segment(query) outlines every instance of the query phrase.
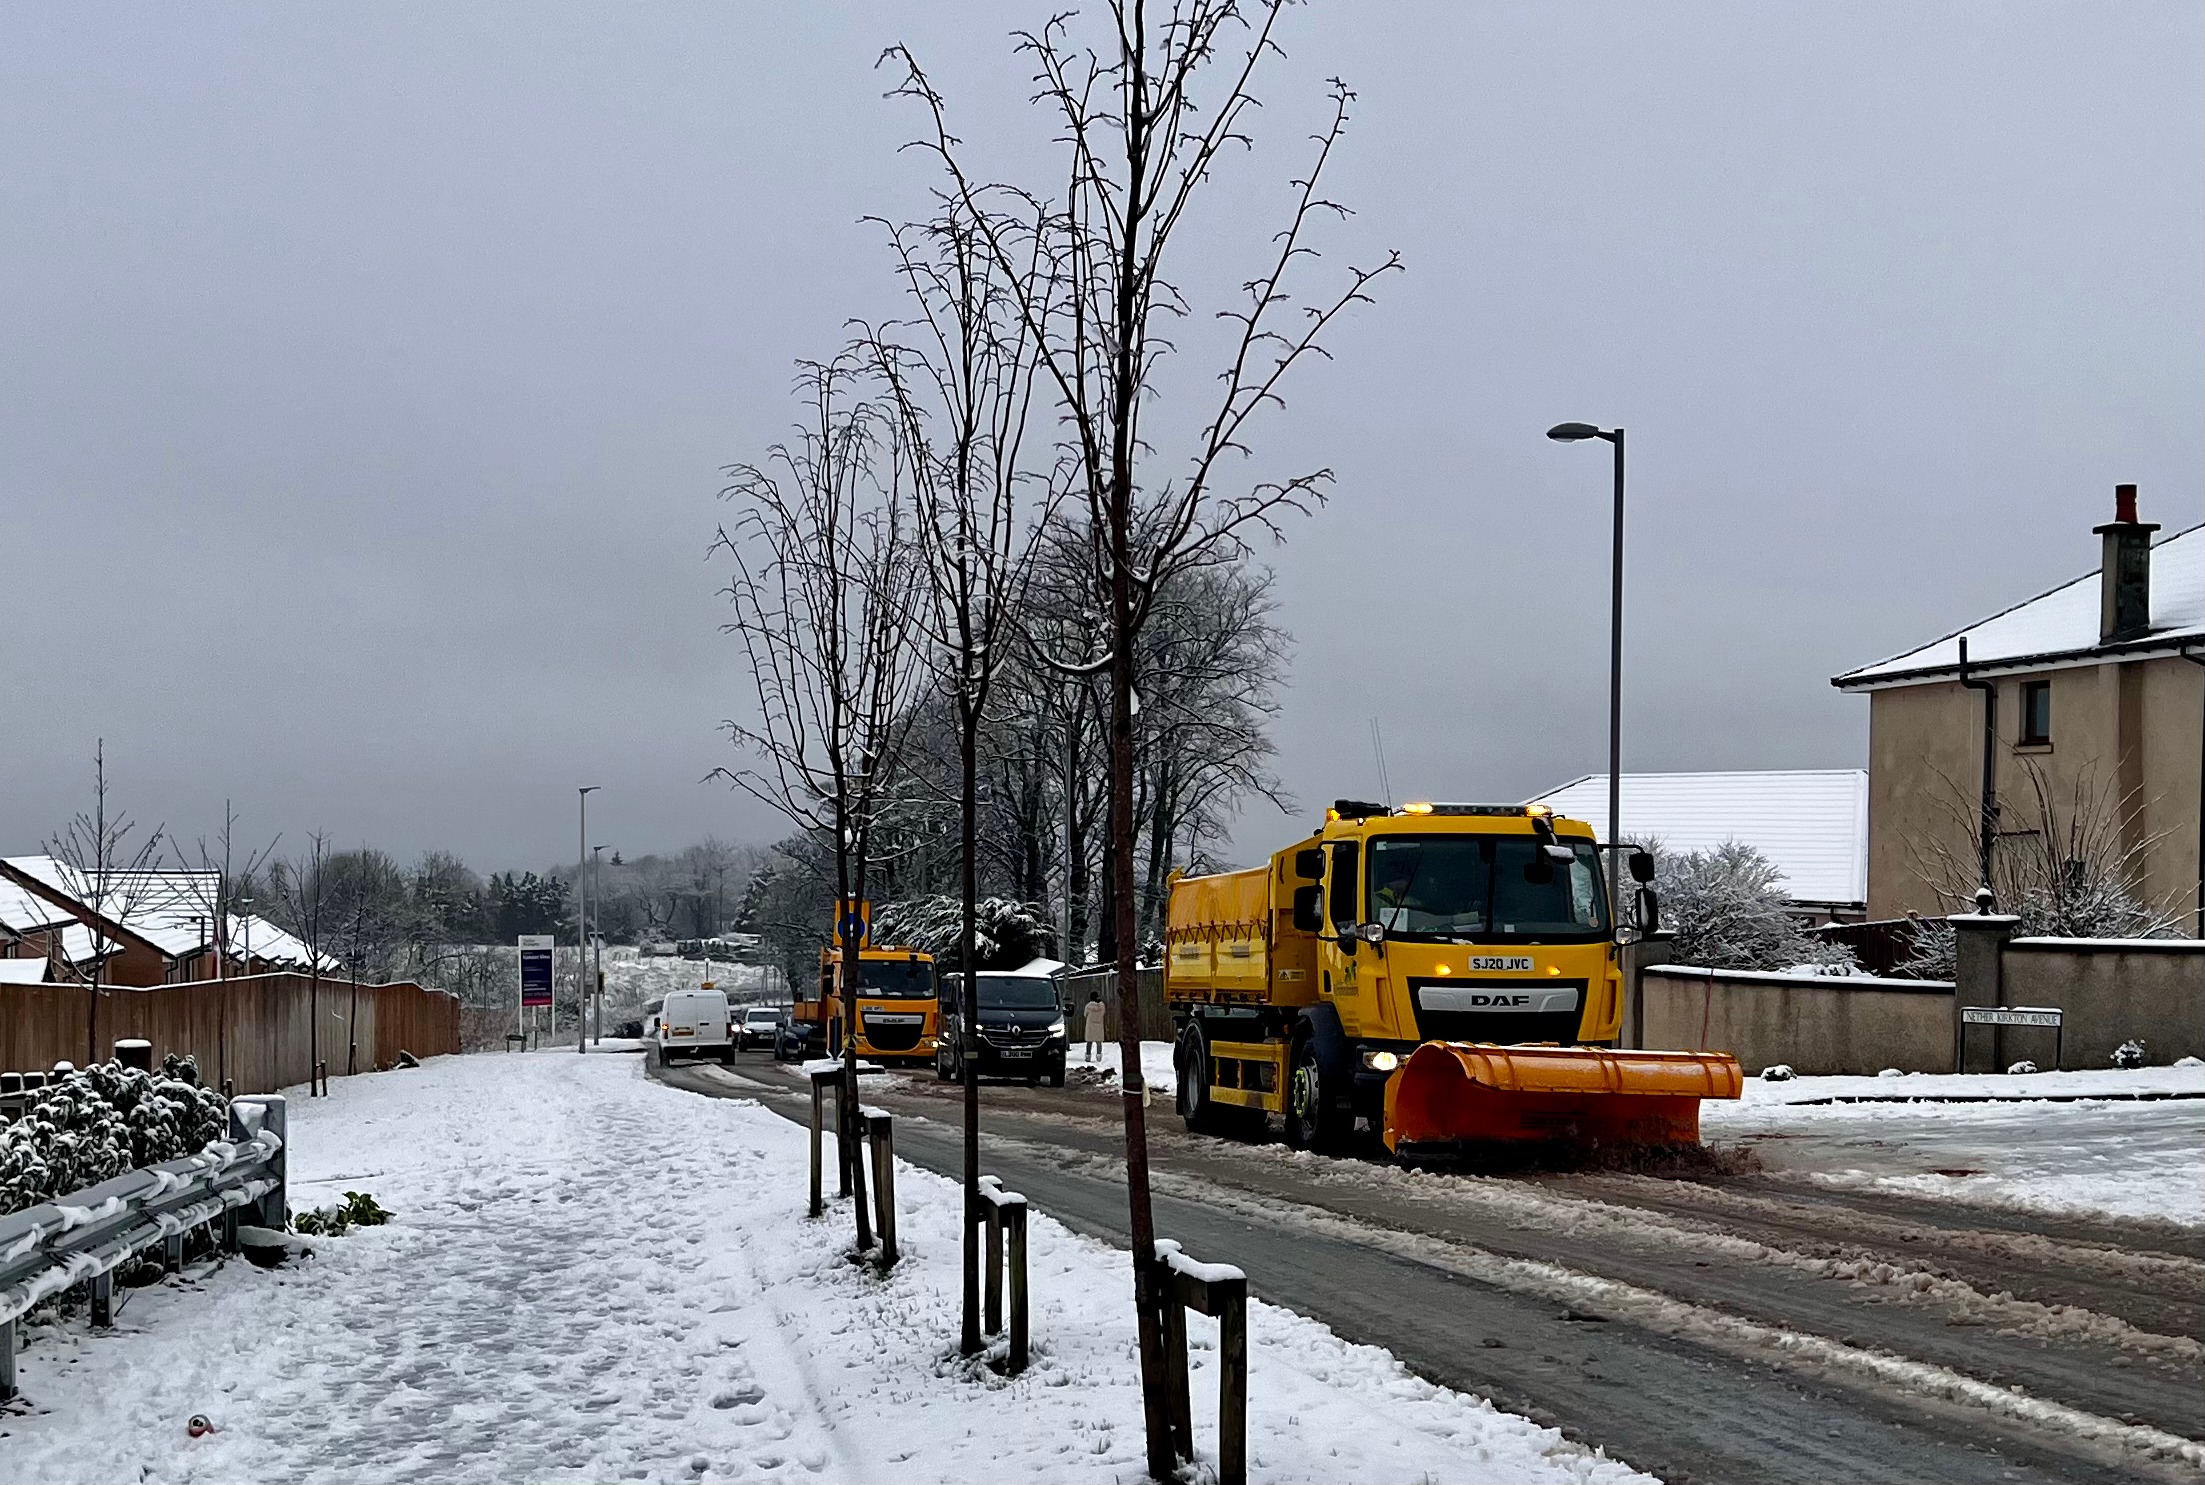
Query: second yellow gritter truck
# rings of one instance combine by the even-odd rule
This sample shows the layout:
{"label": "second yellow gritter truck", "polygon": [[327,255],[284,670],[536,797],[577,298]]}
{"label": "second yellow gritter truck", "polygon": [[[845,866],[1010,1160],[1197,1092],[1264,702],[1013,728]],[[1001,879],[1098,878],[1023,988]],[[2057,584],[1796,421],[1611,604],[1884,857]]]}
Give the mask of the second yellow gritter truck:
{"label": "second yellow gritter truck", "polygon": [[[1297,1148],[1343,1148],[1363,1124],[1400,1158],[1440,1156],[1502,1143],[1561,1141],[1588,1146],[1697,1144],[1699,1100],[1740,1096],[1742,1071],[1729,1053],[1618,1050],[1624,979],[1598,843],[1590,827],[1535,806],[1408,804],[1398,808],[1340,800],[1317,833],[1249,871],[1174,879],[1169,900],[1164,990],[1175,1023],[1179,1110],[1191,1130],[1252,1133],[1277,1114]],[[1652,859],[1634,849],[1631,876],[1650,879]]]}

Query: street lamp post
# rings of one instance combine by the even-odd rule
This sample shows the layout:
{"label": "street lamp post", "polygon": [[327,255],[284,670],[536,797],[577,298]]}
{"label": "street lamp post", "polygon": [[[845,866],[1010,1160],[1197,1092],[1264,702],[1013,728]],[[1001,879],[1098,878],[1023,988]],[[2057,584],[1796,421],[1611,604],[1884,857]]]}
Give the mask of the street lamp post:
{"label": "street lamp post", "polygon": [[[578,1053],[586,1053],[586,1038],[582,1035],[583,1016],[581,995],[583,968],[586,962],[587,928],[587,888],[588,858],[586,821],[587,795],[598,790],[602,786],[578,786],[579,813],[577,891],[577,1031]],[[552,1031],[555,1036],[556,1010],[555,1005],[551,1008]]]}
{"label": "street lamp post", "polygon": [[1611,603],[1611,654],[1609,710],[1609,767],[1608,872],[1611,903],[1611,926],[1619,921],[1622,895],[1616,868],[1621,837],[1620,818],[1621,700],[1624,568],[1625,430],[1619,427],[1607,431],[1585,423],[1561,423],[1549,429],[1547,436],[1555,441],[1572,442],[1598,438],[1612,443],[1614,478]]}
{"label": "street lamp post", "polygon": [[[602,929],[598,926],[589,938],[592,959],[590,988],[584,1004],[589,1008],[591,1019],[592,1039],[602,1044]],[[606,846],[599,844],[590,847],[590,875],[594,902],[598,903],[597,910],[601,916],[601,892],[597,890],[600,856]]]}

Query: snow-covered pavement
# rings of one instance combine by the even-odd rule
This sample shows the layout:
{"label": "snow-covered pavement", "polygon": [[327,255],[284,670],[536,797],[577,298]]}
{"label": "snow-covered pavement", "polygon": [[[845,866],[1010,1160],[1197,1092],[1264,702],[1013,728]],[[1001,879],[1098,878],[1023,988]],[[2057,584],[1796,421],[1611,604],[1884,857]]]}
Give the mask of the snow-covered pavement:
{"label": "snow-covered pavement", "polygon": [[1777,1083],[1749,1079],[1741,1102],[1704,1104],[1703,1128],[1709,1140],[1752,1147],[1768,1171],[1838,1188],[1859,1188],[2054,1215],[2105,1216],[2205,1225],[2205,1066],[2004,1075],[1911,1075],[1899,1077],[1804,1077]]}
{"label": "snow-covered pavement", "polygon": [[[1175,1046],[1171,1041],[1144,1041],[1141,1045],[1142,1075],[1153,1099],[1169,1099],[1176,1094]],[[1098,1082],[1108,1082],[1114,1089],[1123,1066],[1120,1046],[1114,1042],[1103,1045],[1100,1058],[1090,1059],[1084,1055],[1084,1044],[1074,1039],[1067,1063],[1068,1071],[1084,1069]]]}
{"label": "snow-covered pavement", "polygon": [[[437,1059],[419,1070],[340,1080],[327,1100],[293,1101],[293,1207],[365,1190],[398,1214],[392,1225],[321,1242],[313,1259],[270,1273],[233,1263],[198,1282],[138,1291],[109,1335],[49,1325],[31,1336],[20,1371],[30,1411],[0,1420],[0,1478],[50,1480],[1137,1480],[1143,1472],[1125,1257],[1038,1214],[1032,1235],[1035,1365],[1011,1382],[954,1360],[959,1202],[953,1185],[908,1166],[899,1172],[905,1262],[885,1281],[847,1262],[844,1212],[816,1225],[803,1219],[804,1135],[754,1103],[698,1097],[645,1079],[635,1056],[550,1053]],[[1251,1304],[1250,1475],[1257,1480],[1460,1479],[1627,1481],[1646,1478],[1520,1418],[1410,1376],[1386,1352],[1345,1343],[1318,1324],[1258,1301]],[[1214,1449],[1215,1331],[1193,1316],[1197,1440]],[[202,1412],[217,1431],[192,1441],[184,1422]]]}

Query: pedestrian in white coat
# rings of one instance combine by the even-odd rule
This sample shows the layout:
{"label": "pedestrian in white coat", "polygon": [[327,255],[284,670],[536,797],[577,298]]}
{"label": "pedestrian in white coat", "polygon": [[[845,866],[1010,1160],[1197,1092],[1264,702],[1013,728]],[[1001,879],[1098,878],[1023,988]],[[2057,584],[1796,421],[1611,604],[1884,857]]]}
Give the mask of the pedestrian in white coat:
{"label": "pedestrian in white coat", "polygon": [[1083,1029],[1086,1046],[1085,1061],[1099,1064],[1105,1029],[1105,1008],[1098,992],[1091,991],[1087,1002],[1083,1009]]}

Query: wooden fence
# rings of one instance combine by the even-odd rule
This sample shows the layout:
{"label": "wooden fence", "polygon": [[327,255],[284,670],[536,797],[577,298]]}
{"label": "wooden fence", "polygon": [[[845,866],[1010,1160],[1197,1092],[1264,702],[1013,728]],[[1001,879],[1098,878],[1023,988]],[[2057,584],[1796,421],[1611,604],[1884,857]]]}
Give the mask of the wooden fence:
{"label": "wooden fence", "polygon": [[140,1038],[150,1041],[155,1062],[169,1053],[195,1055],[204,1078],[213,1085],[233,1079],[236,1093],[267,1092],[308,1082],[316,1060],[327,1063],[331,1077],[394,1067],[402,1050],[421,1058],[460,1051],[460,1006],[455,996],[409,983],[352,986],[346,981],[278,973],[144,988],[102,988],[57,984],[0,986],[0,1070],[40,1070],[64,1060],[80,1065],[107,1059],[117,1039]]}

